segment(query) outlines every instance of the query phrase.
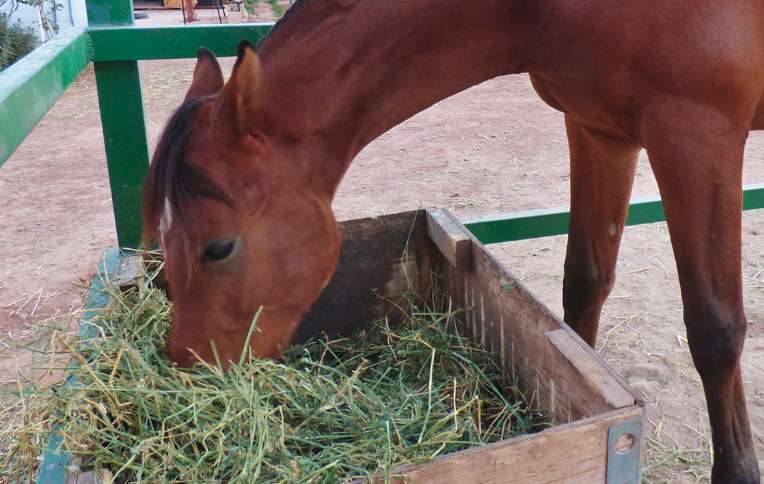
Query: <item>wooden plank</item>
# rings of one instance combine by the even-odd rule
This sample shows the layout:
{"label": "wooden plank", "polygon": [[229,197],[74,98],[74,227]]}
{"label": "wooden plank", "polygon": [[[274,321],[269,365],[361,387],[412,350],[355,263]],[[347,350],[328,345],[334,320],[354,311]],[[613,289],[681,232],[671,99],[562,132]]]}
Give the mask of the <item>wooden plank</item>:
{"label": "wooden plank", "polygon": [[349,334],[360,325],[379,318],[388,313],[394,319],[398,311],[392,311],[393,302],[398,302],[408,290],[427,295],[431,284],[429,263],[433,252],[437,250],[427,236],[426,219],[424,211],[416,211],[349,221],[340,224],[342,243],[340,259],[336,272],[327,287],[302,322],[295,341],[303,341],[319,333],[338,334]]}
{"label": "wooden plank", "polygon": [[[447,290],[454,306],[467,308],[463,319],[469,333],[477,340],[499,355],[509,381],[517,384],[530,404],[543,412],[555,423],[562,423],[590,417],[638,403],[621,379],[606,367],[605,362],[561,321],[533,296],[516,277],[492,256],[477,240],[472,238],[472,269],[453,267],[443,256],[440,265],[445,275]],[[557,347],[547,336],[547,332],[561,331],[552,335]],[[563,332],[569,341],[564,341]]]}
{"label": "wooden plank", "polygon": [[630,420],[643,417],[644,408],[633,406],[605,414],[548,429],[536,434],[531,434],[476,448],[454,453],[437,458],[432,463],[416,466],[406,466],[393,470],[399,477],[392,482],[439,484],[486,483],[518,484],[533,483],[605,483],[607,474],[608,430],[612,426]]}
{"label": "wooden plank", "polygon": [[568,330],[562,329],[546,332],[545,335],[555,348],[560,352],[582,377],[583,383],[594,386],[597,390],[613,408],[621,408],[635,404],[635,398],[612,376],[605,369],[593,356],[582,347],[582,342],[573,338]]}
{"label": "wooden plank", "polygon": [[426,211],[427,221],[427,231],[430,238],[438,248],[443,256],[454,266],[469,268],[471,265],[471,252],[472,254],[470,234],[450,213],[442,209],[429,209]]}

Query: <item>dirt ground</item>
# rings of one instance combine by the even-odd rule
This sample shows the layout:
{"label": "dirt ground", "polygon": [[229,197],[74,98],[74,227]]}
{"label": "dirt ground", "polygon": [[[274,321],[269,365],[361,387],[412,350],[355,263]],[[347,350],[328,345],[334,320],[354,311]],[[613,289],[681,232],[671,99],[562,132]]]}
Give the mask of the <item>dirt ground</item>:
{"label": "dirt ground", "polygon": [[[562,115],[541,103],[525,75],[492,80],[436,105],[378,139],[361,154],[350,169],[333,204],[340,220],[431,206],[451,208],[462,219],[518,210],[564,206],[569,200],[569,166]],[[31,340],[49,319],[73,313],[81,304],[81,289],[104,251],[116,243],[93,73],[91,68],[82,75],[0,171],[0,232],[6,242],[0,246],[0,382],[6,395],[14,393],[17,380],[31,371],[30,355],[19,348]],[[645,400],[648,406],[646,481],[651,482],[706,482],[710,465],[710,442],[703,393],[687,350],[676,271],[664,223],[626,229],[615,289],[605,308],[600,331],[600,352]],[[764,468],[764,230],[764,210],[744,214],[744,285],[749,328],[743,359],[743,371],[760,465]],[[546,304],[561,315],[561,291],[565,236],[498,245],[492,249]],[[166,119],[184,95],[193,67],[192,60],[141,62],[147,128],[152,147]],[[753,133],[746,149],[745,183],[764,182],[764,133]],[[636,178],[635,197],[658,193],[647,161],[642,158]],[[233,60],[225,59],[224,70],[229,71]]]}

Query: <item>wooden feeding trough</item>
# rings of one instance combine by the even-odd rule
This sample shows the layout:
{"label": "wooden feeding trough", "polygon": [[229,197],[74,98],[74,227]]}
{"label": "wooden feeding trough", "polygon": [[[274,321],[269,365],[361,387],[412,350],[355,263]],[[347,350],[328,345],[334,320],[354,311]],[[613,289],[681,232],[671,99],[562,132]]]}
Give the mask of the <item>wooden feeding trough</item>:
{"label": "wooden feeding trough", "polygon": [[[438,457],[427,464],[404,466],[393,470],[393,475],[403,475],[397,482],[452,483],[490,482],[495,483],[534,483],[543,482],[637,484],[640,480],[640,456],[644,411],[643,405],[595,352],[530,293],[456,218],[442,210],[426,210],[341,222],[343,242],[339,266],[328,287],[303,321],[297,338],[303,340],[321,332],[347,334],[357,329],[357,325],[386,315],[395,316],[392,308],[411,288],[426,295],[437,279],[452,309],[460,308],[466,333],[497,355],[507,379],[521,389],[533,409],[542,412],[551,425],[542,431]],[[64,472],[68,459],[53,450],[58,446],[53,436],[41,469],[40,483],[64,482]],[[134,265],[114,257],[104,263],[112,283],[118,283]],[[109,302],[91,300],[103,279],[96,277],[90,303],[101,307]]]}
{"label": "wooden feeding trough", "polygon": [[440,457],[428,464],[399,468],[409,482],[446,483],[490,482],[501,483],[575,482],[586,483],[638,483],[644,410],[643,405],[601,358],[564,323],[542,304],[456,219],[445,210],[403,213],[341,223],[343,242],[340,264],[330,284],[302,324],[299,335],[303,339],[321,331],[350,333],[358,323],[377,318],[389,309],[386,305],[399,299],[410,286],[426,294],[435,273],[442,274],[444,287],[453,307],[466,309],[461,318],[471,336],[498,355],[508,379],[515,381],[534,407],[542,411],[553,425],[543,431]]}

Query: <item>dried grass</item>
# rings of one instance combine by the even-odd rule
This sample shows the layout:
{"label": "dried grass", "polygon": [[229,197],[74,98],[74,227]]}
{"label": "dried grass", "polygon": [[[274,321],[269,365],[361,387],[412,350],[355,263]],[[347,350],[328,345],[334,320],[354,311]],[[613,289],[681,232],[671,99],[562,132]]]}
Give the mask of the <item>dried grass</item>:
{"label": "dried grass", "polygon": [[101,335],[89,340],[60,341],[77,363],[67,384],[19,389],[24,399],[15,409],[17,424],[3,436],[9,450],[0,461],[0,477],[12,481],[34,477],[49,432],[55,428],[63,437],[63,447],[89,468],[109,468],[117,482],[137,481],[182,482],[236,481],[255,482],[330,482],[374,475],[390,477],[398,465],[422,463],[453,451],[497,441],[533,430],[540,422],[516,393],[503,386],[501,367],[490,354],[460,335],[455,315],[430,309],[419,300],[411,296],[402,324],[392,328],[386,319],[375,322],[346,339],[321,337],[290,349],[283,362],[255,360],[245,355],[225,373],[219,366],[201,363],[190,369],[180,369],[167,363],[163,350],[172,308],[162,292],[148,284],[124,293],[114,292],[115,306],[92,320]]}

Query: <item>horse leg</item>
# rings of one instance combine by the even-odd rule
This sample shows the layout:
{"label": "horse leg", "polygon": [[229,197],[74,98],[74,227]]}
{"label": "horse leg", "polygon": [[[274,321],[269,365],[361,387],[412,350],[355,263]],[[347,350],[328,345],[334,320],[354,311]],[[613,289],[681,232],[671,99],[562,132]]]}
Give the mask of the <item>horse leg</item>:
{"label": "horse leg", "polygon": [[614,283],[616,261],[630,197],[639,150],[637,145],[594,132],[582,126],[566,115],[566,121],[571,159],[571,212],[564,272],[563,292],[564,319],[591,347],[595,345],[601,309]]}
{"label": "horse leg", "polygon": [[[714,458],[712,477],[715,483],[759,483],[759,472],[749,425],[739,363],[746,329],[746,321],[743,306],[741,270],[741,216],[742,160],[747,131],[714,111],[699,110],[693,106],[672,106],[672,114],[664,113],[665,124],[643,127],[644,142],[661,192],[678,270],[684,309],[684,318],[692,358],[703,383],[712,431]],[[661,119],[661,113],[654,113],[653,119]]]}

